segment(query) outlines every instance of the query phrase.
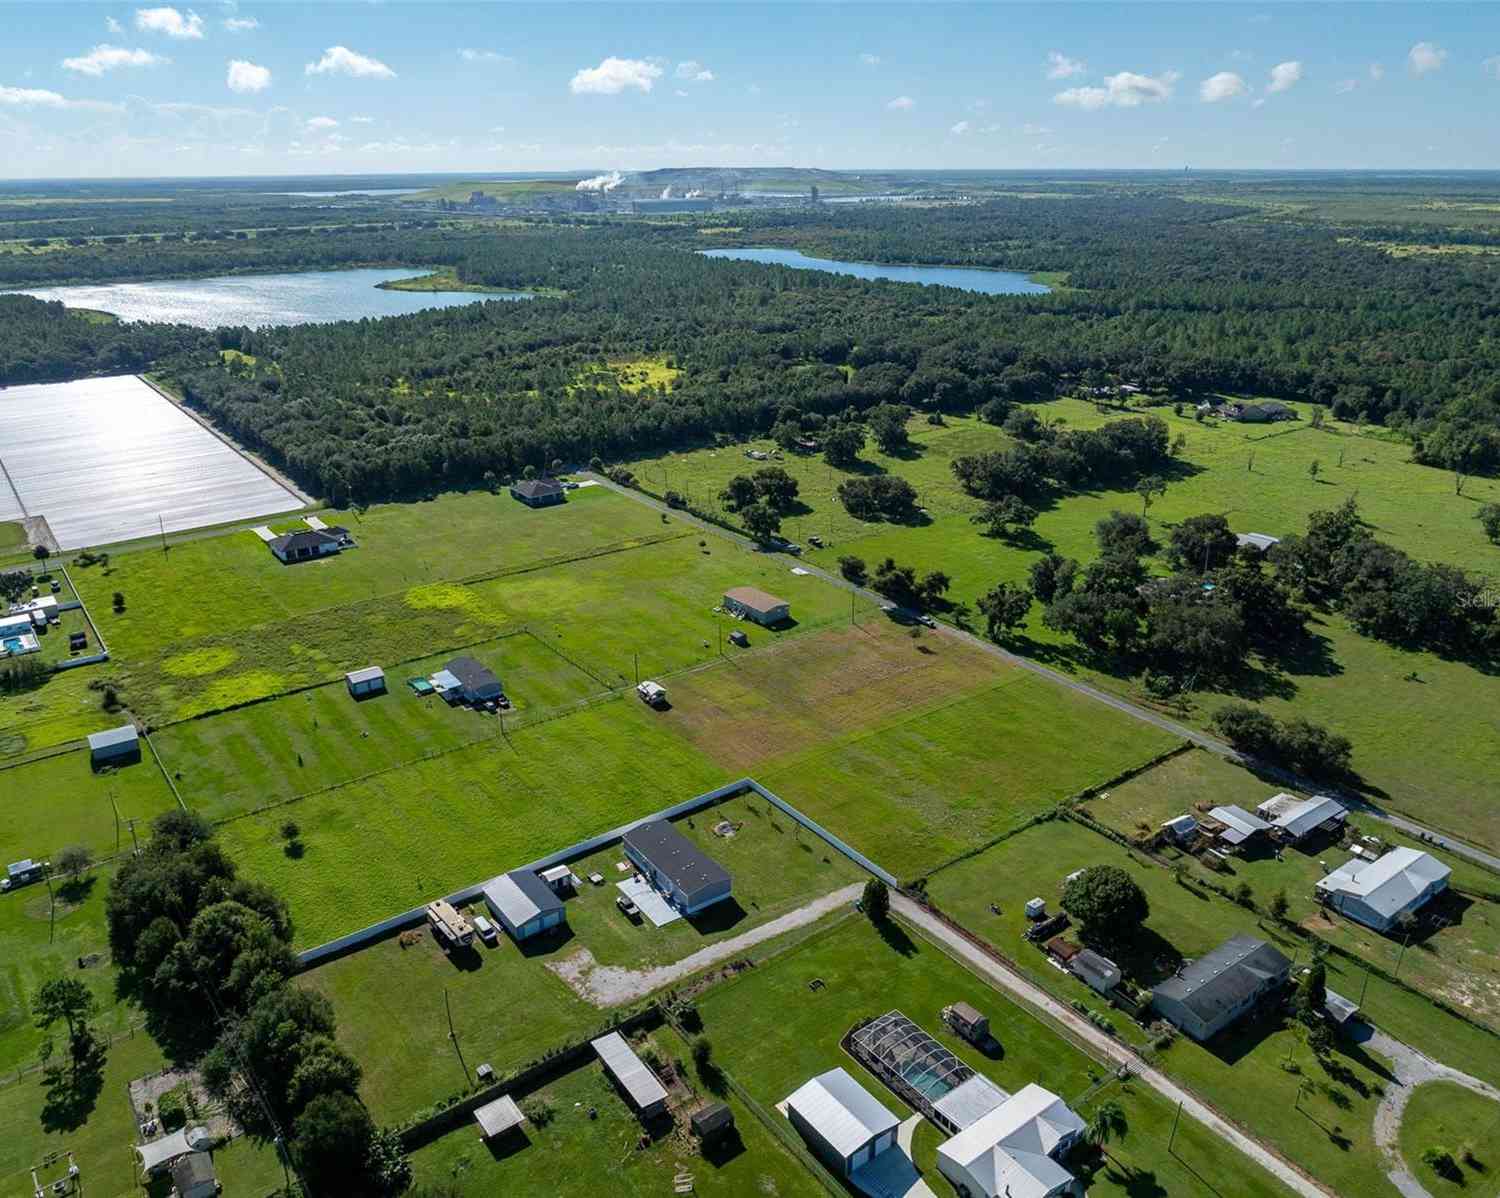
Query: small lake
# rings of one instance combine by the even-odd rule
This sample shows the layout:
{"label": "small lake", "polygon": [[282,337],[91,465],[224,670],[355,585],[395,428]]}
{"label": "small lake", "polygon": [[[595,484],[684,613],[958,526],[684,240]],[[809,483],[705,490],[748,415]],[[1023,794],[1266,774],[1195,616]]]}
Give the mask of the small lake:
{"label": "small lake", "polygon": [[421,272],[405,269],[357,269],[351,270],[235,275],[201,279],[81,285],[19,290],[23,294],[73,307],[108,311],[123,320],[181,323],[198,327],[295,325],[404,315],[430,309],[467,305],[490,299],[520,300],[533,298],[527,292],[411,292],[378,289],[380,283],[419,276]]}
{"label": "small lake", "polygon": [[1052,288],[1033,281],[1025,273],[997,270],[944,266],[886,265],[815,258],[794,250],[775,248],[727,248],[699,251],[706,256],[815,270],[867,279],[947,286],[984,294],[1048,294]]}

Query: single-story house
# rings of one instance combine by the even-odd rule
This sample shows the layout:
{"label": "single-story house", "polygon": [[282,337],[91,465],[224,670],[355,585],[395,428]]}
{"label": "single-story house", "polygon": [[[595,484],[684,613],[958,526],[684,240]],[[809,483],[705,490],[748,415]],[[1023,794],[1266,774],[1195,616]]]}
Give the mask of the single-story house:
{"label": "single-story house", "polygon": [[839,1177],[846,1178],[886,1151],[896,1146],[899,1120],[840,1066],[808,1080],[785,1100],[784,1106],[789,1119],[818,1158]]}
{"label": "single-story house", "polygon": [[559,481],[549,478],[518,481],[510,487],[510,493],[513,498],[533,508],[538,508],[565,503],[565,489]]}
{"label": "single-story house", "polygon": [[624,1092],[642,1117],[652,1117],[666,1111],[667,1092],[651,1069],[642,1061],[618,1032],[612,1032],[591,1042],[605,1069]]}
{"label": "single-story house", "polygon": [[340,526],[331,526],[323,529],[307,529],[274,537],[266,543],[273,554],[284,564],[313,560],[338,553],[344,548],[354,544],[347,529]]}
{"label": "single-story house", "polygon": [[203,1151],[194,1151],[177,1159],[172,1165],[170,1171],[177,1198],[213,1198],[219,1190],[211,1155]]}
{"label": "single-story house", "polygon": [[1271,400],[1254,402],[1239,401],[1223,404],[1220,410],[1223,415],[1232,420],[1248,423],[1262,423],[1298,419],[1296,411],[1282,402]]}
{"label": "single-story house", "polygon": [[57,619],[59,615],[59,604],[56,595],[48,595],[12,605],[9,610],[9,617],[24,616],[32,621],[34,626],[44,626],[49,622]]}
{"label": "single-story house", "polygon": [[386,681],[383,669],[375,665],[346,673],[346,685],[351,696],[356,698],[386,692]]}
{"label": "single-story house", "polygon": [[34,624],[30,613],[12,613],[5,615],[0,615],[0,640],[30,635],[34,629]]}
{"label": "single-story house", "polygon": [[1267,534],[1255,532],[1236,534],[1237,548],[1244,548],[1249,547],[1263,554],[1280,542],[1280,538]]}
{"label": "single-story house", "polygon": [[786,601],[754,587],[740,586],[731,589],[724,594],[723,605],[726,610],[763,626],[774,626],[790,619],[790,604]]}
{"label": "single-story house", "polygon": [[1287,984],[1291,963],[1283,954],[1262,940],[1244,934],[1234,936],[1203,957],[1186,963],[1175,974],[1154,988],[1152,1004],[1160,1015],[1193,1039],[1204,1042],[1234,1022],[1272,994],[1280,992]]}
{"label": "single-story house", "polygon": [[1084,1134],[1087,1125],[1061,1098],[1033,1082],[937,1148],[938,1169],[960,1193],[976,1198],[1043,1198],[1075,1191],[1075,1178],[1060,1163]]}
{"label": "single-story house", "polygon": [[1340,801],[1329,796],[1315,796],[1303,801],[1283,792],[1259,805],[1257,811],[1270,820],[1274,834],[1280,839],[1294,843],[1305,839],[1319,831],[1333,832],[1339,829],[1346,820],[1347,810]]}
{"label": "single-story house", "polygon": [[1163,832],[1173,840],[1180,844],[1189,842],[1195,837],[1198,831],[1198,822],[1191,814],[1183,814],[1164,822],[1161,826]]}
{"label": "single-story house", "polygon": [[433,676],[432,680],[434,685],[448,702],[480,703],[499,698],[503,692],[500,680],[491,670],[471,656],[463,655],[449,661],[444,670]]}
{"label": "single-story house", "polygon": [[558,927],[567,921],[563,900],[532,871],[523,869],[497,877],[485,886],[482,893],[488,910],[515,940],[521,941]]}
{"label": "single-story house", "polygon": [[1091,988],[1102,995],[1107,994],[1121,982],[1123,975],[1117,964],[1091,949],[1086,948],[1074,955],[1067,965],[1068,970]]}
{"label": "single-story house", "polygon": [[731,876],[718,864],[695,847],[667,820],[653,820],[628,830],[622,838],[622,846],[626,856],[653,887],[662,893],[674,907],[685,915],[692,915],[731,896]]}
{"label": "single-story house", "polygon": [[123,764],[141,759],[138,731],[133,724],[127,724],[116,728],[88,735],[87,739],[91,755],[91,764],[95,766]]}
{"label": "single-story house", "polygon": [[1236,805],[1226,805],[1213,808],[1209,813],[1210,818],[1223,827],[1216,835],[1218,839],[1235,848],[1270,831],[1271,825],[1266,821]]}
{"label": "single-story house", "polygon": [[1413,914],[1448,886],[1451,869],[1426,852],[1407,847],[1397,847],[1373,862],[1353,859],[1318,881],[1316,885],[1318,896],[1324,903],[1355,921],[1382,932],[1390,931],[1404,915]]}
{"label": "single-story house", "polygon": [[512,1096],[508,1094],[475,1109],[474,1118],[480,1129],[481,1140],[488,1140],[499,1136],[521,1125],[525,1118]]}

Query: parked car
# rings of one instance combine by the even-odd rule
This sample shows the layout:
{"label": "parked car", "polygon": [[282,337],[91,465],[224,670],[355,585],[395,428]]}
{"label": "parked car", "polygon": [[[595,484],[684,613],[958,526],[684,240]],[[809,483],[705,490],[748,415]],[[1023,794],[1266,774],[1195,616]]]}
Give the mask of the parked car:
{"label": "parked car", "polygon": [[639,920],[641,913],[637,905],[624,894],[619,894],[616,900],[617,907],[632,921]]}
{"label": "parked car", "polygon": [[750,642],[748,637],[744,630],[740,629],[734,629],[729,635],[729,640],[738,647],[748,647]]}
{"label": "parked car", "polygon": [[811,534],[807,536],[808,543],[817,548],[822,548],[824,543],[822,537],[816,534]]}
{"label": "parked car", "polygon": [[473,929],[486,944],[494,945],[498,943],[499,937],[498,929],[485,916],[475,915],[472,920]]}
{"label": "parked car", "polygon": [[656,708],[661,708],[667,705],[667,694],[666,689],[656,682],[651,680],[646,680],[637,685],[638,696],[649,706]]}
{"label": "parked car", "polygon": [[917,617],[920,623],[929,628],[937,628],[937,621],[930,615],[923,613]]}

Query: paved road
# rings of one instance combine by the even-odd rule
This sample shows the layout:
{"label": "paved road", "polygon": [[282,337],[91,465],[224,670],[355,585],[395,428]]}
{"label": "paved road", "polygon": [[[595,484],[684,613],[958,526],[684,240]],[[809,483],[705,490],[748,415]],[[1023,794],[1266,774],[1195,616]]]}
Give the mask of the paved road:
{"label": "paved road", "polygon": [[[1358,795],[1319,784],[1239,752],[1224,741],[1107,692],[964,630],[945,623],[939,625],[939,630],[1016,667],[1028,671],[1133,718],[1153,726],[1226,759],[1279,779],[1284,786],[1315,793],[1332,793],[1351,808],[1423,839],[1500,874],[1500,856],[1426,827],[1414,821],[1382,811]],[[622,486],[585,470],[586,475],[634,500],[695,527],[731,541],[748,550],[758,552],[758,545],[750,538],[681,510],[669,509],[664,503],[635,489]],[[808,562],[783,555],[778,555],[828,582],[879,607],[888,607],[890,603],[878,594]]]}
{"label": "paved road", "polygon": [[1427,1082],[1448,1081],[1500,1102],[1500,1090],[1470,1075],[1435,1061],[1407,1045],[1365,1025],[1362,1041],[1369,1049],[1392,1061],[1396,1081],[1387,1087],[1374,1117],[1374,1138],[1386,1158],[1388,1179],[1407,1198],[1432,1198],[1431,1194],[1408,1169],[1400,1153],[1398,1140],[1402,1116],[1415,1088]]}
{"label": "paved road", "polygon": [[1304,1198],[1335,1198],[1334,1193],[1228,1121],[1160,1071],[1150,1067],[1078,1013],[976,947],[936,917],[903,895],[891,894],[892,909],[963,960],[992,983],[1062,1026],[1111,1064],[1127,1066],[1136,1077],[1174,1103],[1180,1103],[1185,1114],[1199,1121]]}

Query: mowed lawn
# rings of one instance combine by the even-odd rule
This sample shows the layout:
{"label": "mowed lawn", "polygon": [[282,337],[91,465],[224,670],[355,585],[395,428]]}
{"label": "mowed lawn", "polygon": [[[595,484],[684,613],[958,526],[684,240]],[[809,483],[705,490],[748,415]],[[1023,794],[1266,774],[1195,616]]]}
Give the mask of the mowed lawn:
{"label": "mowed lawn", "polygon": [[0,959],[0,1077],[34,1063],[36,1050],[47,1034],[35,1026],[31,1004],[38,989],[48,981],[61,976],[85,982],[99,1005],[93,1024],[101,1033],[119,1033],[137,1016],[134,1006],[117,998],[103,905],[113,872],[107,867],[99,867],[79,883],[56,883],[57,903],[53,906],[45,884],[36,884],[0,896],[0,943],[5,947]]}
{"label": "mowed lawn", "polygon": [[[1302,965],[1310,960],[1309,942],[1206,889],[1179,884],[1171,873],[1072,821],[1055,821],[1030,829],[931,877],[928,890],[937,906],[1021,964],[1032,980],[1066,1001],[1081,1000],[1098,1009],[1103,1005],[1081,983],[1047,965],[1039,949],[1023,941],[1025,901],[1042,896],[1055,911],[1065,876],[1077,869],[1105,863],[1126,869],[1146,893],[1151,909],[1146,932],[1129,951],[1114,949],[1111,954],[1139,984],[1148,986],[1171,972],[1177,960],[1201,957],[1234,934],[1257,935]],[[1340,1039],[1331,1071],[1318,1064],[1292,1028],[1271,1021],[1238,1025],[1205,1047],[1181,1037],[1161,1056],[1162,1066],[1221,1110],[1344,1194],[1391,1194],[1373,1144],[1373,1117],[1379,1089],[1390,1084],[1388,1065],[1362,1048]],[[1326,958],[1330,987],[1359,1002],[1373,1024],[1435,1058],[1493,1079],[1500,1067],[1500,1039],[1442,1011],[1418,995],[1365,973],[1357,964],[1332,954]],[[1137,1042],[1144,1038],[1120,1012],[1107,1012],[1123,1035]],[[1305,1077],[1314,1087],[1297,1102],[1297,1084]],[[1300,1071],[1292,1074],[1282,1067],[1289,1055]]]}
{"label": "mowed lawn", "polygon": [[[641,1123],[597,1060],[588,1063],[518,1097],[525,1106],[540,1102],[553,1112],[553,1119],[540,1129],[529,1123],[507,1142],[492,1149],[480,1141],[472,1125],[461,1128],[411,1154],[417,1184],[466,1198],[513,1195],[519,1198],[592,1198],[601,1192],[601,1177],[608,1174],[607,1192],[620,1198],[654,1198],[674,1192],[678,1175],[690,1175],[693,1194],[719,1198],[765,1195],[781,1198],[826,1198],[827,1190],[756,1119],[735,1095],[724,1096],[735,1116],[736,1136],[723,1149],[703,1151],[682,1125],[697,1106],[717,1096],[708,1093],[692,1073],[679,1077],[670,1094],[678,1130],[640,1149]],[[671,1028],[664,1027],[650,1033],[650,1043],[667,1059],[688,1061],[689,1047]]]}
{"label": "mowed lawn", "polygon": [[[249,875],[267,881],[288,899],[296,925],[296,944],[306,948],[393,915],[719,785],[725,774],[656,723],[653,712],[630,696],[408,765],[220,826],[220,838]],[[306,850],[300,858],[288,857],[279,828],[288,819],[297,821]]]}
{"label": "mowed lawn", "polygon": [[[177,804],[145,740],[141,741],[141,761],[94,771],[87,747],[64,751],[0,769],[0,864],[25,858],[46,859],[71,846],[83,845],[98,859],[132,847],[128,821],[135,818],[139,836],[146,836],[152,819]],[[114,716],[109,726],[118,726],[122,717]]]}
{"label": "mowed lawn", "polygon": [[[495,947],[476,939],[471,948],[446,956],[425,928],[406,946],[395,936],[312,969],[299,982],[327,994],[340,1014],[339,1037],[365,1068],[364,1097],[380,1119],[399,1120],[463,1087],[462,1066],[447,1039],[445,993],[469,1068],[486,1061],[500,1072],[517,1069],[540,1057],[545,1050],[592,1035],[619,1015],[582,999],[554,969],[583,949],[600,964],[632,969],[676,962],[716,942],[746,932],[864,876],[855,866],[804,834],[799,838],[779,812],[774,820],[759,797],[750,794],[678,821],[679,830],[723,865],[734,879],[734,897],[697,917],[656,928],[648,921],[632,922],[617,909],[615,881],[627,876],[613,865],[624,857],[618,843],[570,864],[583,881],[579,893],[566,899],[567,927],[559,933],[517,944],[502,932]],[[736,835],[725,839],[711,830],[723,820],[740,826]],[[606,882],[596,888],[585,879],[597,869]],[[470,913],[489,915],[482,899],[469,907]]]}
{"label": "mowed lawn", "polygon": [[[1431,1195],[1492,1195],[1498,1192],[1493,1170],[1500,1161],[1500,1104],[1455,1083],[1431,1082],[1415,1088],[1403,1113],[1399,1141],[1401,1154],[1410,1170]],[[1422,1159],[1430,1148],[1448,1152],[1457,1168],[1457,1174],[1441,1175]]]}
{"label": "mowed lawn", "polygon": [[[1424,914],[1440,927],[1414,942],[1404,954],[1400,936],[1384,936],[1319,905],[1314,884],[1325,875],[1322,862],[1335,869],[1353,858],[1351,853],[1325,840],[1285,850],[1279,860],[1268,850],[1245,853],[1231,860],[1232,876],[1218,875],[1217,883],[1233,887],[1248,882],[1262,910],[1278,890],[1289,900],[1288,917],[1322,937],[1500,1030],[1500,904],[1490,898],[1497,890],[1495,877],[1480,867],[1407,836],[1366,815],[1349,819],[1351,830],[1378,838],[1390,847],[1405,846],[1428,852],[1452,870],[1449,893],[1433,901]],[[1089,804],[1093,817],[1133,837],[1177,814],[1197,812],[1197,805],[1236,804],[1249,811],[1282,790],[1203,750],[1191,750],[1140,775]]]}
{"label": "mowed lawn", "polygon": [[[387,671],[387,693],[355,700],[342,680],[214,716],[170,725],[153,738],[187,803],[206,817],[218,821],[271,803],[341,784],[423,757],[501,736],[499,717],[451,706],[435,695],[419,696],[404,683],[408,677],[427,677],[445,665],[452,655],[439,655]],[[514,706],[505,718],[510,728],[603,691],[603,686],[531,635],[523,631],[463,650],[496,672]]]}
{"label": "mowed lawn", "polygon": [[[715,1060],[772,1120],[781,1120],[774,1106],[809,1078],[840,1065],[899,1119],[911,1114],[905,1103],[841,1049],[840,1040],[858,1021],[894,1009],[903,1013],[977,1071],[1012,1093],[1034,1081],[1057,1093],[1087,1117],[1098,1102],[1113,1098],[1124,1108],[1130,1131],[1124,1140],[1110,1145],[1111,1163],[1093,1177],[1089,1192],[1100,1195],[1218,1195],[1225,1176],[1233,1176],[1235,1198],[1285,1193],[1277,1183],[1243,1158],[1227,1157],[1222,1142],[1189,1119],[1182,1119],[1171,1157],[1165,1151],[1174,1109],[1139,1084],[1107,1085],[1082,1101],[1103,1072],[1095,1063],[1028,1012],[1007,1000],[934,946],[897,924],[883,937],[865,919],[849,919],[708,993],[697,1003],[706,1035],[714,1045]],[[1001,1050],[989,1057],[950,1033],[939,1017],[943,1006],[968,1001],[987,1016]],[[915,1137],[915,1158],[935,1192],[947,1198],[953,1191],[935,1170],[935,1149],[944,1136],[924,1123]],[[796,1140],[791,1124],[781,1124],[784,1134]],[[815,977],[824,983],[814,991],[807,984]]]}

